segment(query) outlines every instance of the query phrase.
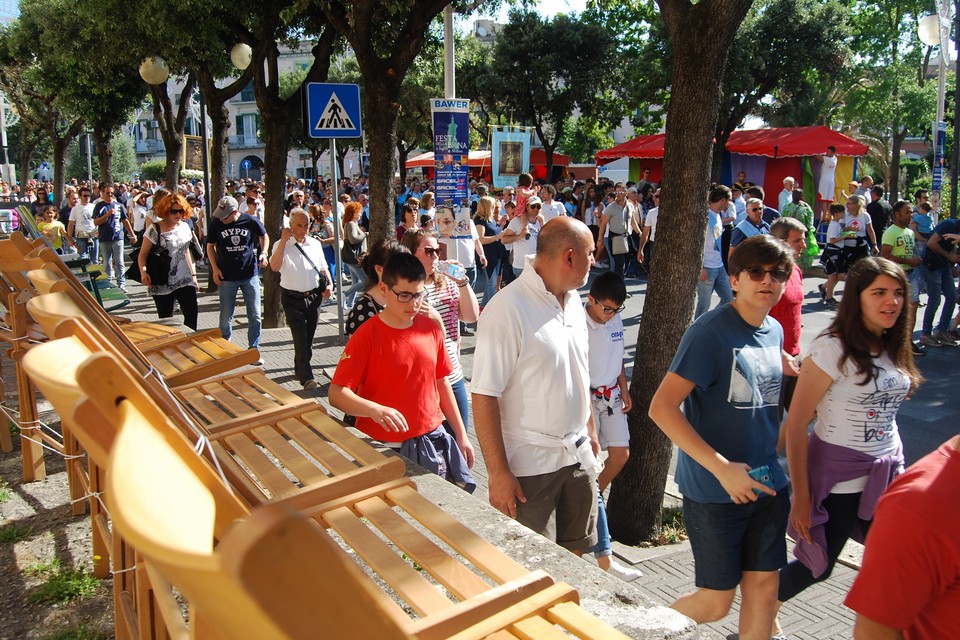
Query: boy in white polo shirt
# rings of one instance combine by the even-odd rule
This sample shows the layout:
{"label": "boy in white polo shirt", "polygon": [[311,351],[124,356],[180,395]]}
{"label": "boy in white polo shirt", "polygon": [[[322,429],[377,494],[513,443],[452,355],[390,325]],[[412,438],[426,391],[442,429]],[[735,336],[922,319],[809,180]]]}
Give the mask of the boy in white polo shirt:
{"label": "boy in white polo shirt", "polygon": [[629,431],[626,415],[631,409],[632,403],[628,390],[624,363],[624,329],[620,313],[627,295],[623,279],[619,274],[607,271],[598,276],[591,285],[585,306],[588,330],[588,360],[592,408],[601,448],[609,452],[604,467],[598,478],[598,515],[597,522],[598,544],[592,549],[599,567],[624,580],[629,581],[642,576],[641,571],[612,562],[612,549],[602,493],[625,465],[629,456]]}

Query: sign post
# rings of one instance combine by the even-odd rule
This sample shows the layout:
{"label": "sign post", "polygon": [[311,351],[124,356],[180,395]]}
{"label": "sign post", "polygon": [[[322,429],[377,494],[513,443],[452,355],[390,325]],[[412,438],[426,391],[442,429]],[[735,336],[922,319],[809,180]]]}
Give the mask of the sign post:
{"label": "sign post", "polygon": [[336,138],[362,138],[359,85],[330,83],[308,83],[306,88],[307,132],[310,138],[328,138],[330,145],[330,157],[334,223],[336,272],[335,285],[337,296],[338,336],[342,343],[343,337],[343,316],[342,265],[339,248],[341,244],[339,215],[337,207],[338,201],[338,181],[336,167]]}

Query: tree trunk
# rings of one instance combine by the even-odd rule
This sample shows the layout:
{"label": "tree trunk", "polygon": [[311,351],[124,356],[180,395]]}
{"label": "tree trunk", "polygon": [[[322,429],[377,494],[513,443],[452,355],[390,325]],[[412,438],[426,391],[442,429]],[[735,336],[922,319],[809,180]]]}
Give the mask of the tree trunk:
{"label": "tree trunk", "polygon": [[113,132],[95,125],[93,134],[99,166],[99,181],[112,183],[112,151],[110,144],[113,136]]}
{"label": "tree trunk", "polygon": [[[894,129],[894,133],[892,137],[892,143],[890,169],[890,179],[888,196],[891,202],[895,202],[901,198],[900,193],[901,185],[899,184],[900,158],[902,145],[907,133],[905,129],[898,130]],[[906,194],[906,199],[909,199],[909,194]]]}
{"label": "tree trunk", "polygon": [[657,0],[675,51],[671,99],[668,110],[663,183],[669,185],[661,201],[661,218],[644,311],[640,327],[630,392],[634,407],[629,416],[632,452],[627,464],[612,485],[607,513],[612,537],[631,546],[655,537],[661,529],[661,511],[665,484],[673,446],[647,414],[653,396],[665,374],[692,316],[696,285],[702,263],[703,240],[706,226],[706,193],[710,175],[712,140],[719,112],[721,84],[734,34],[753,0],[702,0],[694,6],[687,0]]}
{"label": "tree trunk", "polygon": [[711,174],[711,182],[721,184],[722,182],[722,170],[726,147],[731,133],[729,130],[723,131],[715,131],[715,142],[713,146],[713,150]]}
{"label": "tree trunk", "polygon": [[51,116],[51,122],[47,129],[47,134],[50,140],[53,151],[54,175],[54,193],[63,196],[65,184],[66,162],[67,152],[71,143],[79,134],[85,124],[82,119],[70,123],[66,130],[62,132],[60,126],[61,117],[59,113],[53,112]]}
{"label": "tree trunk", "polygon": [[[28,132],[27,128],[21,125],[21,136],[20,147],[17,161],[18,163],[18,173],[20,185],[19,193],[19,197],[23,197],[28,180],[28,176],[32,162],[34,153],[38,143],[35,132]],[[16,192],[17,186],[15,183],[10,185],[11,192]],[[58,197],[63,197],[61,192]]]}
{"label": "tree trunk", "polygon": [[70,141],[69,139],[57,137],[52,139],[54,174],[54,194],[60,194],[64,193],[66,166],[66,156]]}
{"label": "tree trunk", "polygon": [[371,242],[375,242],[395,235],[395,219],[396,195],[394,189],[394,174],[396,170],[395,151],[398,147],[396,129],[398,110],[399,82],[379,76],[371,76],[365,73],[364,79],[366,114],[378,114],[378,118],[367,118],[367,144],[370,155],[369,193]]}
{"label": "tree trunk", "polygon": [[196,83],[195,74],[189,73],[181,94],[182,98],[176,112],[167,90],[167,84],[149,86],[153,101],[154,117],[158,124],[165,147],[166,160],[165,185],[168,189],[175,190],[178,183],[182,160],[183,132],[189,98],[193,93]]}
{"label": "tree trunk", "polygon": [[225,105],[225,101],[215,101],[205,95],[205,101],[212,128],[210,159],[210,177],[209,192],[207,196],[209,202],[214,203],[218,202],[225,192],[227,152],[227,139],[230,126],[229,113]]}
{"label": "tree trunk", "polygon": [[[284,104],[265,110],[261,107],[261,127],[263,134],[264,144],[265,226],[271,242],[279,238],[282,226],[282,212],[285,195],[286,173],[286,162],[290,139],[291,119]],[[279,274],[268,268],[262,270],[264,282],[263,308],[263,328],[274,328],[286,326],[280,299]]]}

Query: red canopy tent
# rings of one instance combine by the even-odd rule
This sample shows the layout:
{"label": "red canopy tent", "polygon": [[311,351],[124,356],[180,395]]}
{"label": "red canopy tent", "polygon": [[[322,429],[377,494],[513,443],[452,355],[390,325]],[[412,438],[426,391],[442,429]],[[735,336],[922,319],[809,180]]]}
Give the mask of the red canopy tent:
{"label": "red canopy tent", "polygon": [[[724,183],[731,184],[736,171],[745,170],[748,176],[765,186],[767,204],[777,207],[777,195],[781,188],[783,178],[790,175],[801,181],[805,175],[802,158],[825,154],[828,145],[836,147],[838,156],[852,158],[866,155],[869,147],[845,135],[823,126],[778,128],[736,131],[731,134],[727,144],[722,177]],[[662,176],[662,160],[664,153],[665,133],[638,137],[597,153],[594,160],[600,166],[624,157],[630,158],[630,177],[636,181],[641,166],[651,168],[651,180],[659,182]],[[736,154],[753,157],[739,159]]]}

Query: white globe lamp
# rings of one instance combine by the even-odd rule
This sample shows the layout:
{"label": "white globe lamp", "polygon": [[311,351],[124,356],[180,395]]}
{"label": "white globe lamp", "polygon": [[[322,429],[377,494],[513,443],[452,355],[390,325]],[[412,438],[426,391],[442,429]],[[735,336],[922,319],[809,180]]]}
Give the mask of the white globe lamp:
{"label": "white globe lamp", "polygon": [[934,13],[921,19],[918,25],[918,35],[922,43],[931,47],[940,45],[940,17]]}
{"label": "white globe lamp", "polygon": [[231,61],[234,66],[241,71],[248,68],[252,61],[252,50],[250,46],[244,43],[238,43],[231,49],[230,56]]}
{"label": "white globe lamp", "polygon": [[146,58],[140,65],[139,72],[142,79],[147,83],[151,85],[156,85],[163,84],[168,78],[170,74],[169,69],[166,63],[162,58],[154,56]]}

